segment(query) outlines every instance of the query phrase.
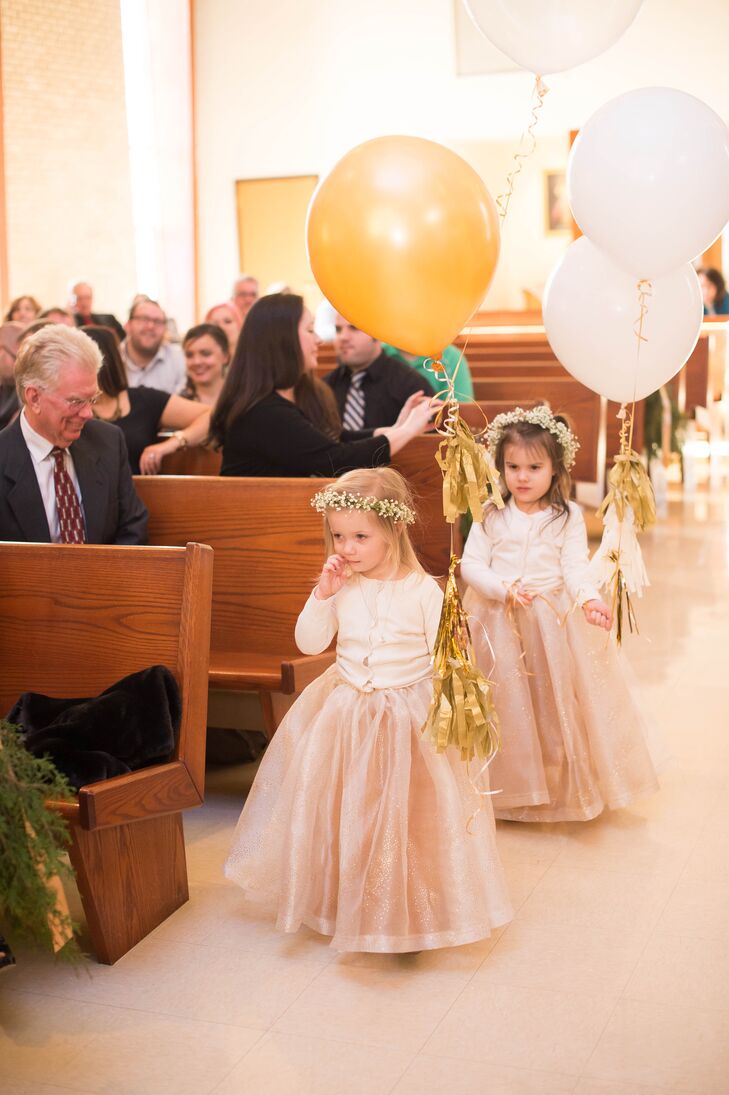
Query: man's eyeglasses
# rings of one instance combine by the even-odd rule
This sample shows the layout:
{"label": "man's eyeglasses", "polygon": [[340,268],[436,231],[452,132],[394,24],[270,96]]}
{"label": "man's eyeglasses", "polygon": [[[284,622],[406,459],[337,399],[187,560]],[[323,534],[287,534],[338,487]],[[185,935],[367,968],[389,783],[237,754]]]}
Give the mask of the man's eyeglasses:
{"label": "man's eyeglasses", "polygon": [[149,325],[156,327],[161,327],[165,326],[165,318],[152,317],[148,316],[135,315],[131,317],[131,321]]}
{"label": "man's eyeglasses", "polygon": [[93,409],[98,403],[103,393],[98,391],[94,397],[87,399],[83,399],[79,397],[65,397],[50,389],[40,389],[43,391],[63,401],[69,410],[73,412],[78,412],[88,407]]}
{"label": "man's eyeglasses", "polygon": [[102,393],[98,393],[97,395],[89,399],[84,399],[73,397],[71,398],[61,397],[71,411],[79,411],[87,407],[92,408],[97,405]]}

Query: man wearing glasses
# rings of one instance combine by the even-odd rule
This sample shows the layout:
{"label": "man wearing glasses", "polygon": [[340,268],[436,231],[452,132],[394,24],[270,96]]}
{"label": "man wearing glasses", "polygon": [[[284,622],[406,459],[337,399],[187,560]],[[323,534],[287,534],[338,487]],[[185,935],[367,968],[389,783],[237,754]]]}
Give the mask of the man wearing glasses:
{"label": "man wearing glasses", "polygon": [[134,489],[123,434],[115,425],[95,419],[92,411],[98,395],[97,376],[102,357],[96,344],[77,328],[49,324],[22,342],[15,364],[16,386],[22,409],[15,421],[0,433],[0,541],[108,544],[142,544],[146,542],[147,511]]}
{"label": "man wearing glasses", "polygon": [[186,374],[184,356],[179,345],[164,341],[166,325],[165,313],[157,302],[146,298],[141,298],[133,304],[125,328],[127,335],[120,347],[121,355],[125,363],[129,387],[149,387],[175,394],[185,386]]}

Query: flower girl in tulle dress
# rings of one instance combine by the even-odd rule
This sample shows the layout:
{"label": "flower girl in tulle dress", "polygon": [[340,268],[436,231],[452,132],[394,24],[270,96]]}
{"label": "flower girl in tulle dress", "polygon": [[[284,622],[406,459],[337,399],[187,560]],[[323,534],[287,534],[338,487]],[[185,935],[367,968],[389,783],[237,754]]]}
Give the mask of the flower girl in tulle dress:
{"label": "flower girl in tulle dress", "polygon": [[491,801],[475,792],[457,752],[438,755],[422,733],[432,695],[432,654],[442,601],[440,586],[418,564],[406,527],[415,520],[407,485],[397,471],[382,468],[349,472],[312,499],[324,517],[327,558],[320,577],[296,624],[296,643],[305,654],[321,653],[337,635],[336,663],[304,690],[283,720],[267,750],[237,826],[225,873],[253,898],[265,901],[275,909],[278,929],[292,933],[304,924],[331,938],[331,945],[341,951],[405,952],[465,944],[488,936],[493,928],[510,920],[511,910],[495,845]]}
{"label": "flower girl in tulle dress", "polygon": [[468,586],[463,605],[472,619],[471,630],[478,665],[494,681],[494,702],[500,722],[500,750],[489,767],[495,816],[502,819],[542,822],[592,819],[606,808],[618,808],[657,789],[657,780],[645,737],[646,726],[626,680],[624,664],[614,643],[600,632],[612,628],[611,612],[591,583],[585,524],[579,507],[569,500],[569,474],[578,444],[563,419],[553,416],[546,405],[525,411],[520,408],[494,418],[486,434],[493,459],[505,485],[505,508],[488,505],[483,522],[472,527],[462,558],[461,575]]}

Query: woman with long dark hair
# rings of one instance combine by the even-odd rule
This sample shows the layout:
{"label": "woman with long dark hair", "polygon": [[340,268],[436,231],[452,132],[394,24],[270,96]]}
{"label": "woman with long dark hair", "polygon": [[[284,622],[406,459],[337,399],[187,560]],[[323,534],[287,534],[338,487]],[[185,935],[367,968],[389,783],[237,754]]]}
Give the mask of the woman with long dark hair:
{"label": "woman with long dark hair", "polygon": [[353,468],[383,465],[412,438],[426,431],[434,413],[427,396],[410,404],[395,425],[377,429],[368,436],[358,433],[353,441],[345,432],[338,441],[332,434],[337,429],[333,423],[330,432],[315,423],[297,401],[297,391],[309,386],[304,378],[314,370],[319,339],[314,331],[312,316],[301,297],[293,294],[275,294],[259,299],[250,309],[220,396],[211,418],[210,431],[215,445],[223,450],[222,476],[332,476]]}

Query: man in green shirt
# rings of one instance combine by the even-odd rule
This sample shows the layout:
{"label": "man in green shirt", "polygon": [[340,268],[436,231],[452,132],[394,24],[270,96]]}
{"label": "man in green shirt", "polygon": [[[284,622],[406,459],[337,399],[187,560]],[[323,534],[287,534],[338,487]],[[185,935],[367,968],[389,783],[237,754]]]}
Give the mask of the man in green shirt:
{"label": "man in green shirt", "polygon": [[[444,351],[440,358],[445,368],[448,377],[452,378],[457,369],[455,384],[455,397],[460,402],[470,402],[474,400],[474,391],[467,359],[455,345],[449,345]],[[443,398],[445,394],[445,383],[443,379],[439,380],[432,370],[432,358],[413,355],[382,342],[382,351],[389,357],[407,364],[428,380],[434,390]]]}

